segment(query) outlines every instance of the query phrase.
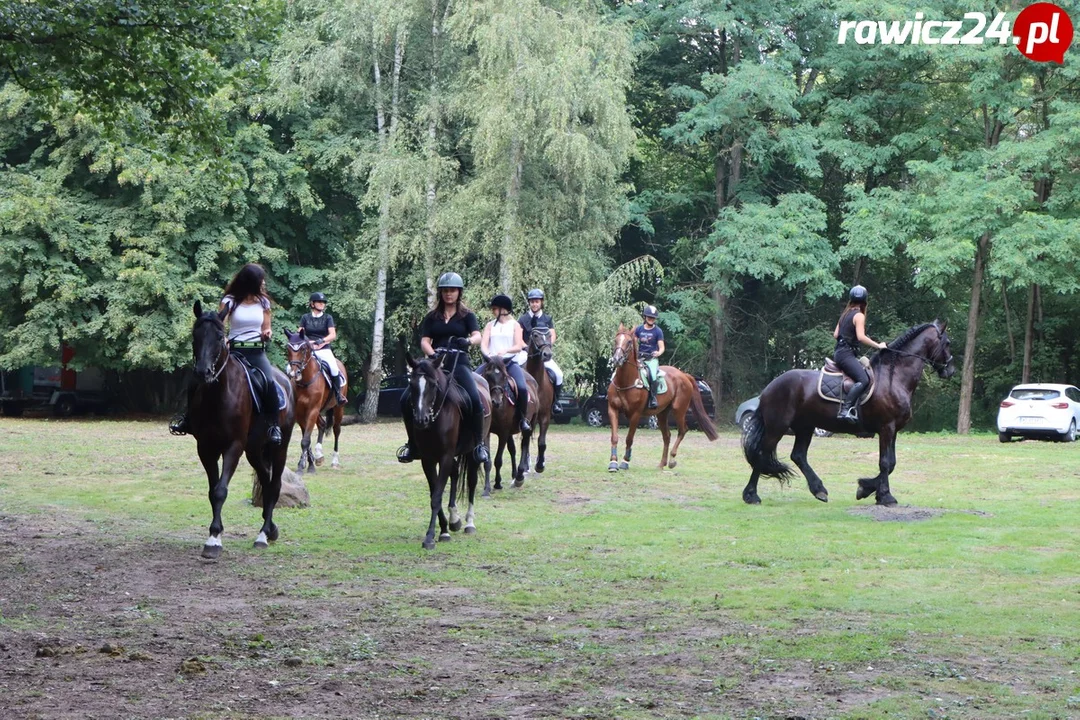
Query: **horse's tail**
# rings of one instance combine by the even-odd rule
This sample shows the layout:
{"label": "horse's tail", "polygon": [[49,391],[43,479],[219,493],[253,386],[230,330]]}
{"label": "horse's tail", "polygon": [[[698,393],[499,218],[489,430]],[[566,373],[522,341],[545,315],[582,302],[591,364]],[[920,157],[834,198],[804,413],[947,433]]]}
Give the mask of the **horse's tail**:
{"label": "horse's tail", "polygon": [[692,387],[691,400],[691,406],[698,421],[698,425],[710,441],[715,441],[718,437],[718,433],[712,420],[708,415],[704,407],[703,400],[696,379],[688,375]]}
{"label": "horse's tail", "polygon": [[776,455],[775,446],[766,452],[763,447],[766,431],[765,424],[758,411],[754,411],[742,438],[742,444],[745,458],[754,470],[764,475],[776,478],[782,482],[789,480],[794,474],[790,467],[779,460]]}

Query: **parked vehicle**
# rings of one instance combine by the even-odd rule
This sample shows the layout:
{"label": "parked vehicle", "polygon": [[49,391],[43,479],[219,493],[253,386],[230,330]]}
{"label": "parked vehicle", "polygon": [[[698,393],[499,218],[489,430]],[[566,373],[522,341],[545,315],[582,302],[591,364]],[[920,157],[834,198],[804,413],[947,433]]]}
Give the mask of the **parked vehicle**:
{"label": "parked vehicle", "polygon": [[[606,387],[605,390],[596,393],[583,404],[581,410],[581,416],[585,423],[593,427],[601,427],[609,424]],[[711,419],[715,418],[715,408],[711,388],[702,378],[696,378],[706,412]],[[638,426],[655,429],[659,426],[655,416],[641,417]],[[692,411],[687,414],[687,426],[692,429],[697,429],[699,425],[696,415]],[[620,426],[628,426],[629,422],[624,414],[620,414]]]}
{"label": "parked vehicle", "polygon": [[[380,384],[377,412],[377,416],[394,417],[401,417],[400,396],[408,386],[409,378],[407,374],[390,376],[384,379]],[[559,424],[568,424],[579,412],[579,407],[576,398],[564,390],[558,398],[558,402],[564,413],[552,416],[552,422]],[[366,391],[358,396],[355,407],[359,413],[366,400]]]}
{"label": "parked vehicle", "polygon": [[1014,387],[999,406],[997,425],[1000,442],[1010,442],[1013,437],[1059,440],[1065,442],[1074,442],[1077,436],[1077,428],[1080,423],[1080,391],[1075,386],[1060,384],[1025,384]]}
{"label": "parked vehicle", "polygon": [[[759,396],[755,396],[740,404],[736,410],[735,415],[735,424],[740,426],[745,433],[751,417],[758,407],[759,403]],[[827,437],[832,436],[833,432],[819,428],[815,428],[815,435],[819,437]],[[788,434],[791,434],[789,430]]]}
{"label": "parked vehicle", "polygon": [[0,411],[3,415],[17,417],[22,415],[25,410],[49,409],[59,418],[90,411],[101,413],[107,409],[107,399],[104,388],[104,374],[99,368],[86,368],[80,371],[71,370],[67,365],[75,356],[70,347],[64,347],[61,354],[62,367],[26,367],[15,370],[0,372]]}

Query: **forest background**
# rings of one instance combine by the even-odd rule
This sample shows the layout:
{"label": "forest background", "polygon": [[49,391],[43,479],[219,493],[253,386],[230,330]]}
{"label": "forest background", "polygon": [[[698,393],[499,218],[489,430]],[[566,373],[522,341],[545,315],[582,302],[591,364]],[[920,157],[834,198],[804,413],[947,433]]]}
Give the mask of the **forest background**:
{"label": "forest background", "polygon": [[0,369],[56,364],[62,343],[75,349],[75,365],[105,367],[130,410],[161,411],[175,407],[189,356],[193,301],[216,302],[226,281],[248,260],[267,266],[277,329],[296,326],[311,291],[327,292],[340,336],[334,350],[352,371],[355,391],[401,369],[441,271],[462,273],[468,302],[485,322],[490,295],[507,291],[521,312],[527,289],[542,287],[559,332],[557,359],[583,394],[606,382],[611,339],[619,322],[636,323],[642,303],[657,304],[669,348],[664,361],[707,378],[720,409],[747,398],[789,367],[817,367],[833,348],[832,331],[850,285],[869,288],[868,332],[882,341],[917,323],[945,319],[961,371],[951,383],[929,378],[917,395],[915,428],[989,429],[1003,393],[1020,381],[1078,382],[1080,366],[1080,80],[1074,48],[1062,64],[1030,62],[1011,45],[887,46],[836,43],[841,19],[956,18],[971,10],[1014,15],[1021,8],[934,1],[908,7],[876,0],[674,0],[668,3],[562,0],[254,0],[249,4],[155,0],[51,0],[0,5]]}

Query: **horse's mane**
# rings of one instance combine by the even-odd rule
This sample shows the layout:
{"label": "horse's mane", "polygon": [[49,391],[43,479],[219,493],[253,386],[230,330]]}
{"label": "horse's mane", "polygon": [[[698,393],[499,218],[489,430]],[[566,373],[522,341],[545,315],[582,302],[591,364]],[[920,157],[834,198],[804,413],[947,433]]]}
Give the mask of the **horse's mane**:
{"label": "horse's mane", "polygon": [[[887,344],[889,349],[901,350],[916,337],[929,328],[934,326],[934,323],[925,323],[920,325],[910,328],[902,333],[895,339]],[[890,362],[894,361],[900,357],[899,354],[879,351],[872,356],[870,361],[873,368],[884,362]]]}
{"label": "horse's mane", "polygon": [[440,375],[444,376],[448,384],[448,389],[446,401],[451,403],[460,409],[464,407],[468,402],[468,397],[465,391],[454,379],[452,375],[447,375],[441,371],[436,369],[430,360],[424,359],[417,364],[417,370],[420,370],[431,379],[437,382]]}

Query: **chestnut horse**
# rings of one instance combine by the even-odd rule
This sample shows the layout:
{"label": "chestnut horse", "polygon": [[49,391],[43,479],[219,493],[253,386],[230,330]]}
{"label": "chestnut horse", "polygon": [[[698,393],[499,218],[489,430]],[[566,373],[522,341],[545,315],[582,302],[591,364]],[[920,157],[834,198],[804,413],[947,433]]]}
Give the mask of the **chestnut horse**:
{"label": "chestnut horse", "polygon": [[[512,473],[514,487],[522,487],[528,469],[524,449],[532,432],[522,434],[522,463],[516,466],[514,435],[521,432],[517,416],[517,407],[511,402],[508,390],[509,375],[504,361],[499,356],[485,357],[485,365],[481,374],[489,386],[492,409],[491,433],[498,437],[498,448],[494,457],[494,465],[496,470],[495,489],[502,489],[501,478],[502,457],[504,448],[509,448],[511,466],[515,468]],[[538,390],[535,379],[531,375],[525,374],[528,393],[527,408],[522,411],[522,416],[531,426],[535,419],[538,408]],[[490,480],[485,482],[484,497],[490,496]]]}
{"label": "chestnut horse", "polygon": [[294,400],[291,386],[284,374],[276,368],[270,381],[277,381],[286,392],[286,406],[279,414],[282,443],[276,447],[267,444],[267,425],[261,414],[257,416],[243,365],[230,354],[223,323],[226,313],[203,312],[199,301],[192,307],[196,318],[192,332],[195,387],[188,410],[190,433],[197,441],[198,454],[209,480],[209,496],[213,517],[202,553],[205,558],[217,558],[222,550],[221,536],[223,529],[221,510],[228,493],[228,485],[243,453],[254,469],[261,487],[263,500],[263,525],[254,543],[255,548],[265,548],[279,537],[279,529],[273,521],[273,511],[280,495],[281,477],[285,464],[294,418]]}
{"label": "chestnut horse", "polygon": [[[297,471],[302,473],[306,467],[309,474],[315,472],[316,465],[321,465],[323,460],[322,441],[326,427],[332,423],[334,440],[331,468],[340,467],[338,450],[339,436],[345,407],[338,403],[335,392],[323,374],[310,340],[305,337],[304,328],[295,334],[283,329],[286,336],[287,374],[293,384],[296,398],[296,421],[302,429],[301,450]],[[344,365],[337,359],[338,368],[342,379],[341,386],[343,394],[347,392],[348,378]],[[311,446],[311,431],[317,424],[319,431],[313,452]]]}
{"label": "chestnut horse", "polygon": [[[615,370],[607,392],[608,411],[611,428],[611,453],[608,472],[629,469],[634,436],[641,416],[656,415],[664,443],[662,457],[658,468],[675,468],[677,450],[687,432],[686,415],[687,409],[692,406],[700,428],[711,442],[718,438],[715,426],[705,410],[696,379],[672,366],[660,366],[667,383],[667,392],[657,395],[657,409],[647,409],[648,388],[642,385],[639,372],[638,341],[631,330],[621,324],[614,339],[611,360]],[[621,463],[617,461],[619,420],[620,412],[626,415],[629,421],[624,458]],[[679,431],[674,446],[669,450],[670,438],[669,419],[673,412]]]}
{"label": "chestnut horse", "polygon": [[[541,474],[545,468],[546,435],[552,416],[552,406],[556,399],[553,385],[547,373],[544,363],[552,359],[553,353],[550,329],[545,327],[536,327],[531,330],[527,347],[527,359],[524,372],[535,380],[538,403],[535,420],[532,424],[534,433],[539,428],[537,439],[537,459],[534,470]],[[520,466],[522,482],[530,464],[529,449],[531,434],[523,436],[521,445],[522,457]]]}
{"label": "chestnut horse", "polygon": [[849,424],[837,418],[838,403],[822,399],[818,393],[819,370],[791,369],[772,381],[761,393],[757,410],[746,427],[742,441],[744,454],[752,469],[750,479],[743,491],[743,501],[749,504],[760,504],[756,483],[760,475],[772,476],[785,483],[793,473],[789,467],[776,458],[776,446],[789,428],[795,435],[791,458],[806,477],[810,492],[821,501],[828,502],[828,491],[807,461],[807,451],[817,426],[833,432],[879,435],[879,474],[873,478],[858,480],[857,501],[875,494],[877,505],[893,506],[898,503],[890,491],[889,476],[896,467],[895,436],[912,417],[911,399],[921,377],[924,366],[928,364],[945,380],[956,373],[945,323],[936,321],[908,329],[870,359],[870,370],[875,380],[873,393],[860,408],[859,424]]}

